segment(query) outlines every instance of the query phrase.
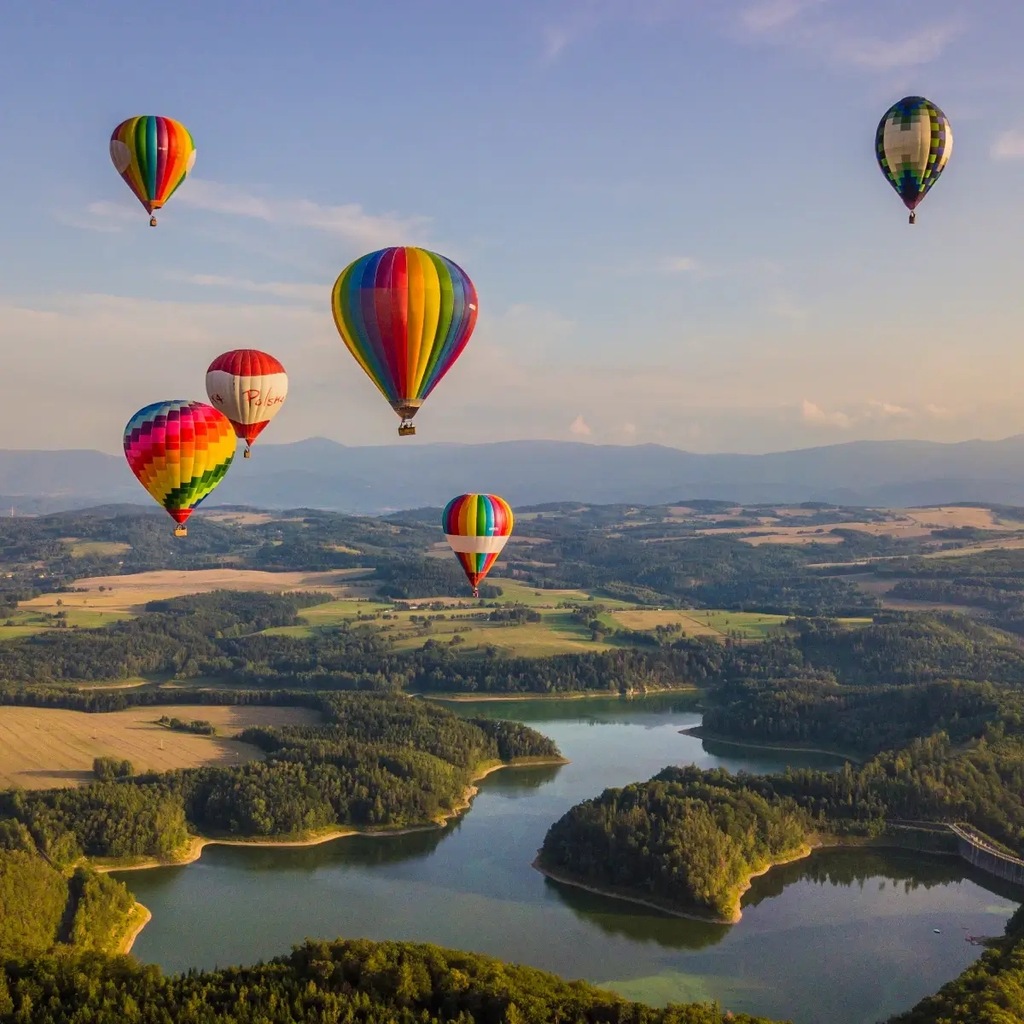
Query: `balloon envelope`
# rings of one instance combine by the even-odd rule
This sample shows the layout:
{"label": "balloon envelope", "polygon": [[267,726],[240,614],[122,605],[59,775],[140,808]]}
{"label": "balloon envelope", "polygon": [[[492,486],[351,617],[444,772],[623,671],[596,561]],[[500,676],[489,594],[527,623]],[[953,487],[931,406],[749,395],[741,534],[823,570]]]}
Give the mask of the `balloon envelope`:
{"label": "balloon envelope", "polygon": [[494,494],[462,494],[452,499],[442,512],[442,526],[448,542],[463,568],[476,596],[477,587],[490,571],[512,532],[514,519],[512,510],[505,500]]}
{"label": "balloon envelope", "polygon": [[911,214],[910,223],[914,222],[914,210],[933,186],[946,166],[952,151],[953,137],[949,121],[938,107],[923,97],[911,96],[902,99],[888,110],[879,123],[876,133],[876,155],[880,168]]}
{"label": "balloon envelope", "polygon": [[275,357],[256,349],[236,349],[218,356],[209,366],[206,376],[206,390],[211,403],[229,419],[238,437],[246,442],[246,458],[253,442],[281,408],[287,395],[288,379],[284,367]]}
{"label": "balloon envelope", "polygon": [[226,417],[211,406],[195,401],[173,400],[154,403],[139,410],[129,421],[124,432],[124,452],[130,467],[142,485],[180,526],[188,519],[195,507],[211,493],[226,474],[236,450],[236,435]]}
{"label": "balloon envelope", "polygon": [[170,118],[151,115],[129,117],[115,128],[110,138],[110,157],[117,170],[150,215],[162,207],[181,184],[194,165],[196,153],[192,136],[183,124]]}
{"label": "balloon envelope", "polygon": [[478,307],[476,289],[461,267],[440,255],[414,246],[386,248],[361,257],[349,265],[337,279],[332,294],[332,311],[337,329],[354,358],[404,421],[399,433],[415,433],[408,422],[455,362],[469,341],[477,320]]}

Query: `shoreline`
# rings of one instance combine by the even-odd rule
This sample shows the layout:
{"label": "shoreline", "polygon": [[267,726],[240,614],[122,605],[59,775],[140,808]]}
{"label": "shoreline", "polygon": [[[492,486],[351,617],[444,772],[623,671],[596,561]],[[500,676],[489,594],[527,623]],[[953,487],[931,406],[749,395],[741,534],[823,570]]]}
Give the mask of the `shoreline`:
{"label": "shoreline", "polygon": [[700,725],[680,729],[679,733],[697,738],[744,748],[770,751],[819,754],[843,759],[855,764],[862,764],[866,761],[863,754],[854,755],[844,750],[802,746],[778,745],[767,742],[758,743],[749,741],[735,739],[710,732]]}
{"label": "shoreline", "polygon": [[473,703],[602,699],[617,698],[627,700],[666,694],[701,693],[699,686],[690,686],[653,689],[637,692],[622,693],[618,691],[567,691],[563,693],[526,693],[522,692],[480,695],[476,693],[448,692],[410,693],[409,696],[449,703]]}
{"label": "shoreline", "polygon": [[[296,848],[315,846],[356,835],[374,838],[387,838],[443,828],[468,810],[479,791],[478,783],[494,772],[504,769],[548,765],[570,764],[569,758],[557,758],[521,759],[508,762],[484,763],[472,775],[461,798],[451,810],[439,815],[431,823],[395,829],[368,830],[351,827],[337,827],[311,836],[288,838],[225,839],[191,835],[182,856],[172,859],[149,858],[141,862],[129,864],[100,864],[88,859],[86,861],[93,870],[105,874],[168,867],[183,867],[199,861],[204,849],[209,846]],[[136,901],[131,914],[137,913],[139,907],[143,912],[140,921],[122,941],[118,948],[120,953],[128,953],[145,927],[152,919],[152,912]]]}
{"label": "shoreline", "polygon": [[758,870],[752,871],[736,892],[734,912],[729,919],[715,915],[712,911],[702,912],[696,907],[685,909],[667,902],[663,903],[629,894],[623,890],[604,888],[564,875],[541,864],[539,853],[530,866],[553,881],[580,889],[594,894],[635,904],[677,917],[712,924],[731,926],[742,921],[741,898],[751,888],[753,879],[766,874],[776,867],[795,862],[806,858],[820,848],[810,844],[804,846],[788,855],[773,861]]}
{"label": "shoreline", "polygon": [[129,954],[136,940],[142,931],[152,918],[152,912],[142,904],[136,901],[129,915],[129,926],[133,917],[139,917],[137,923],[128,930],[116,947],[115,953],[121,955]]}

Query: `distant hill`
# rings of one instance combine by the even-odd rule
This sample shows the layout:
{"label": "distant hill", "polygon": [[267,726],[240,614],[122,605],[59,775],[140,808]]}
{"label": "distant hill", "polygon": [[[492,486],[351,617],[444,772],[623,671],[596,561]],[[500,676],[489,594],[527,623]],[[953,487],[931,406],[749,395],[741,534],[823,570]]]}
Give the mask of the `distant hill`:
{"label": "distant hill", "polygon": [[[250,460],[239,459],[208,504],[244,504],[267,508],[305,506],[368,514],[443,504],[455,494],[471,490],[499,492],[516,506],[561,501],[656,504],[686,499],[721,499],[740,503],[817,501],[840,504],[890,506],[977,501],[1024,505],[1024,434],[997,441],[972,441],[950,444],[922,441],[865,441],[761,455],[697,454],[659,445],[607,446],[555,441],[520,441],[473,445],[408,443],[377,447],[350,447],[319,438],[283,445],[259,443]],[[96,504],[143,501],[142,493],[122,457],[86,450],[74,451],[0,451],[0,516],[13,505],[23,515]]]}

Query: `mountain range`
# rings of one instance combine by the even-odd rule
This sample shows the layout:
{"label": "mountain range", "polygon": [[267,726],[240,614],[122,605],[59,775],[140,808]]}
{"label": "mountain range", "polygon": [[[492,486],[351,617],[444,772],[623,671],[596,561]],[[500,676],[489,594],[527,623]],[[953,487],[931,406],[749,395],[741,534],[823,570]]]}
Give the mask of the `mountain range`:
{"label": "mountain range", "polygon": [[[323,508],[367,515],[442,504],[464,490],[500,493],[515,506],[570,500],[592,503],[660,504],[701,498],[731,500],[744,504],[819,501],[850,505],[897,506],[976,501],[1024,506],[1024,434],[1000,440],[945,443],[922,441],[863,441],[766,454],[698,454],[660,445],[611,446],[559,441],[517,441],[483,444],[404,443],[386,446],[349,447],[320,437],[288,444],[257,443],[249,460],[239,457],[207,505],[241,504],[264,508]],[[17,451],[0,451],[0,510],[12,507],[20,514],[35,514],[114,502],[145,503],[146,499],[122,457],[91,450]]]}

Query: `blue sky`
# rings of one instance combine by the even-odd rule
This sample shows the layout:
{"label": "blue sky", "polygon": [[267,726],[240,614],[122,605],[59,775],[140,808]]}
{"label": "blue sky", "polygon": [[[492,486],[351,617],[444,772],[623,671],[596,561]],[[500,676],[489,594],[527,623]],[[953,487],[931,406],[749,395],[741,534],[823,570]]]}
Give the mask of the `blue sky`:
{"label": "blue sky", "polygon": [[[1024,266],[1024,5],[1017,0],[521,0],[506,4],[475,1],[181,0],[176,4],[26,0],[4,9],[0,120],[6,158],[0,162],[0,332],[8,368],[0,447],[119,449],[124,422],[141,405],[168,397],[204,398],[204,368],[223,349],[253,345],[277,354],[291,374],[289,400],[264,440],[325,436],[350,444],[397,443],[395,416],[341,345],[329,313],[330,284],[351,259],[386,244],[424,244],[460,262],[479,287],[481,318],[466,353],[419,414],[417,443],[547,437],[606,443],[657,442],[699,451],[763,451],[871,437],[992,438],[1024,431],[1021,270]],[[954,155],[913,226],[874,163],[873,131],[885,108],[905,94],[924,94],[944,109],[954,128]],[[196,169],[162,214],[156,231],[109,162],[106,140],[119,120],[143,112],[181,119],[197,139]]]}

